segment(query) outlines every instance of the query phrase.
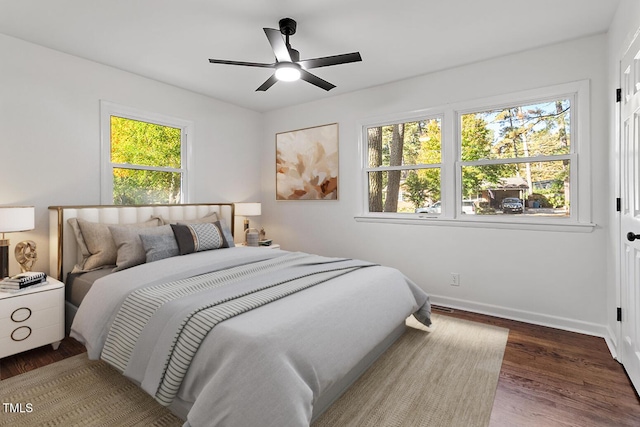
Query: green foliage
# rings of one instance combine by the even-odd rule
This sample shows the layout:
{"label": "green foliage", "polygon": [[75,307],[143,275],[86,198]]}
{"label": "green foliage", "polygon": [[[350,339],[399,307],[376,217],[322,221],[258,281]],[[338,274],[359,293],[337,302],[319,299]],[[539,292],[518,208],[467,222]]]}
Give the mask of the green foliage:
{"label": "green foliage", "polygon": [[421,169],[419,170],[411,170],[408,175],[404,183],[403,189],[405,198],[409,199],[415,208],[423,207],[428,200],[431,204],[440,199],[440,178],[439,169]]}
{"label": "green foliage", "polygon": [[[461,157],[463,161],[472,161],[486,159],[490,158],[493,147],[492,143],[493,139],[493,133],[488,127],[488,123],[482,115],[474,114],[462,115],[462,130]],[[494,184],[498,183],[500,178],[513,174],[513,169],[511,165],[505,165],[497,164],[495,165],[486,165],[481,167],[467,166],[462,169],[462,178],[463,198],[474,198],[480,192],[482,187],[488,184]]]}
{"label": "green foliage", "polygon": [[[177,172],[139,169],[135,167],[143,166],[176,169],[181,168],[181,129],[112,116],[111,121],[111,162],[124,167],[113,167],[113,196],[114,204],[141,204],[164,203],[179,203],[181,192],[181,173]],[[133,168],[125,167],[132,164]]]}
{"label": "green foliage", "polygon": [[[410,126],[405,127],[405,132],[408,127],[413,131],[409,134],[412,140],[412,145],[415,149],[411,164],[420,164],[425,165],[441,163],[441,124],[439,119],[433,119],[424,121],[411,123]],[[421,207],[428,203],[432,203],[440,199],[441,187],[441,177],[440,168],[422,169],[410,170],[405,180],[403,188],[404,192],[404,197],[411,201],[415,208]]]}

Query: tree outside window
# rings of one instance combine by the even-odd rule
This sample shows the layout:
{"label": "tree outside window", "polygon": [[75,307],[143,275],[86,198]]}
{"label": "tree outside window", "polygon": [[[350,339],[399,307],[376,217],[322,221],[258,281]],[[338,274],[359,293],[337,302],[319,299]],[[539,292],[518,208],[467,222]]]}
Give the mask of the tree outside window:
{"label": "tree outside window", "polygon": [[428,202],[434,202],[440,198],[441,136],[441,118],[427,118],[422,120],[371,127],[366,128],[367,139],[368,163],[366,170],[368,183],[368,202],[369,212],[388,212],[411,213],[417,208]]}
{"label": "tree outside window", "polygon": [[103,154],[102,187],[102,202],[121,205],[162,204],[174,204],[187,202],[186,194],[187,186],[186,151],[187,133],[193,124],[181,120],[142,111],[101,101]]}
{"label": "tree outside window", "polygon": [[181,199],[181,129],[119,117],[111,116],[111,162],[113,166],[113,203],[117,205],[154,204],[158,203],[171,204],[179,203]]}
{"label": "tree outside window", "polygon": [[[571,103],[569,99],[559,99],[546,102],[533,103],[504,108],[469,113],[460,115],[461,139],[461,154],[462,198],[476,201],[478,206],[477,213],[497,215],[511,213],[530,215],[565,217],[570,215],[570,201],[571,125]],[[508,198],[510,203],[516,203],[513,199],[518,199],[523,209],[505,208],[504,200]]]}

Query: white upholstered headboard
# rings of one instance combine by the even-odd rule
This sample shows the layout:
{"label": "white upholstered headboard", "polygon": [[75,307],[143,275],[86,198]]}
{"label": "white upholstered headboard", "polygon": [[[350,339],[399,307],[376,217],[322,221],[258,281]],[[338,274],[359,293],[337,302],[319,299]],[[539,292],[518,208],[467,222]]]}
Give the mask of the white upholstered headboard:
{"label": "white upholstered headboard", "polygon": [[220,218],[224,219],[234,233],[234,205],[230,203],[213,203],[211,204],[153,205],[125,206],[104,205],[78,206],[49,206],[50,242],[49,273],[59,280],[64,281],[68,272],[72,270],[74,265],[80,261],[75,237],[68,222],[69,218],[80,218],[88,221],[111,224],[124,224],[142,222],[148,220],[152,216],[161,216],[168,221],[194,219],[203,217],[212,212],[216,212]]}

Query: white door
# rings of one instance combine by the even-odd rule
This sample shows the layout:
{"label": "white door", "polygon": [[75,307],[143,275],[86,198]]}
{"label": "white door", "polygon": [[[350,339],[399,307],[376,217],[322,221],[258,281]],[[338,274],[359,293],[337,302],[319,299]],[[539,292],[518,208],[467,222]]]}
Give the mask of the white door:
{"label": "white door", "polygon": [[640,153],[640,38],[638,36],[621,61],[620,167],[621,217],[621,273],[621,306],[622,310],[621,329],[620,361],[624,366],[636,390],[640,391]]}

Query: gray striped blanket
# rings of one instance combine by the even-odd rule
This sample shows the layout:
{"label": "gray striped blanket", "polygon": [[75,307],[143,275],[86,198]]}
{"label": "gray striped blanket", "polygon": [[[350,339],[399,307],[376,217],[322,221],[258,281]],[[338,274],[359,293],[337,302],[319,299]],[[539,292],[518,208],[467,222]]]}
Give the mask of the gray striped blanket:
{"label": "gray striped blanket", "polygon": [[330,258],[300,253],[288,253],[280,257],[225,269],[171,282],[139,289],[130,293],[121,306],[111,327],[102,352],[101,358],[123,372],[127,369],[138,341],[155,314],[162,309],[174,304],[180,311],[185,311],[182,301],[189,305],[186,315],[175,333],[155,395],[156,400],[166,406],[170,405],[177,393],[190,364],[200,345],[210,331],[222,321],[334,278],[358,269],[375,265],[364,261]]}

